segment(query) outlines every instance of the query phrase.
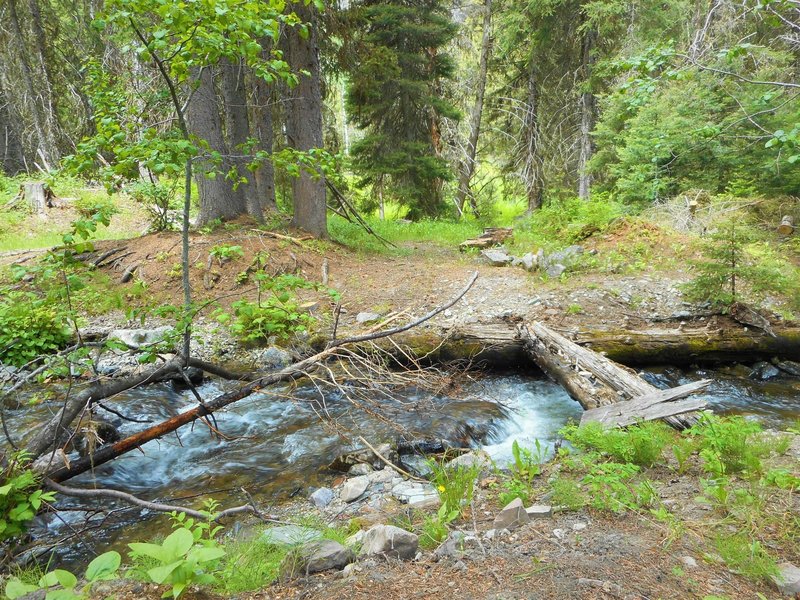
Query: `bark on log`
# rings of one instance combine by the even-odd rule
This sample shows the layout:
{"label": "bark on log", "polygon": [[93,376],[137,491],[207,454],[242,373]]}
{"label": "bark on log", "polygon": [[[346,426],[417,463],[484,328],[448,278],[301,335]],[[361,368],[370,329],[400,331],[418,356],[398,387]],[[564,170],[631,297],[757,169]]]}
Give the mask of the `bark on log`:
{"label": "bark on log", "polygon": [[777,228],[777,232],[783,235],[791,235],[795,230],[793,219],[790,215],[787,215],[782,218],[780,225]]}
{"label": "bark on log", "polygon": [[[634,331],[622,329],[604,329],[561,332],[578,344],[600,353],[617,362],[630,366],[665,364],[680,366],[701,363],[741,362],[767,360],[777,356],[792,360],[800,360],[800,326],[773,328],[774,338],[762,332],[735,325],[728,328],[710,330],[706,328],[673,328],[655,327]],[[525,365],[529,363],[522,340],[512,324],[501,321],[492,323],[464,325],[449,329],[431,327],[414,331],[394,339],[416,358],[427,357],[432,361],[472,360],[496,367]]]}
{"label": "bark on log", "polygon": [[[533,323],[529,330],[523,327],[522,334],[526,350],[537,365],[554,380],[563,385],[568,392],[586,410],[595,409],[625,400],[632,401],[626,408],[650,407],[660,391],[633,373],[599,354],[580,346],[539,323]],[[693,415],[672,416],[667,410],[667,414],[660,414],[668,424],[682,430],[696,421]],[[581,384],[587,380],[591,384]]]}
{"label": "bark on log", "polygon": [[482,249],[501,244],[513,235],[513,228],[486,228],[479,237],[467,240],[461,243],[459,247],[462,251],[471,248],[477,248]]}

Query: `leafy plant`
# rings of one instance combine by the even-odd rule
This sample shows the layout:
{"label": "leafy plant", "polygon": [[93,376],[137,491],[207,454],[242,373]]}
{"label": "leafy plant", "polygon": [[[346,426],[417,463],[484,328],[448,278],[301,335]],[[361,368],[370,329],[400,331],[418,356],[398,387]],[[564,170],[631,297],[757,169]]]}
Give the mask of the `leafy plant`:
{"label": "leafy plant", "polygon": [[45,300],[27,292],[10,292],[0,304],[0,361],[19,367],[40,356],[58,351],[65,346],[70,337],[64,316]]}
{"label": "leafy plant", "polygon": [[746,577],[757,580],[765,579],[777,575],[779,571],[775,560],[771,557],[758,540],[754,539],[742,532],[732,535],[717,535],[714,541],[714,545],[721,558],[723,559],[730,569],[740,573]]}
{"label": "leafy plant", "polygon": [[140,181],[132,184],[126,190],[129,196],[139,203],[144,205],[148,213],[150,222],[150,230],[157,232],[174,229],[177,224],[171,215],[172,211],[177,210],[179,206],[175,199],[175,191],[171,186],[160,183],[153,183]]}
{"label": "leafy plant", "polygon": [[587,500],[585,495],[577,482],[572,479],[558,475],[550,484],[552,492],[552,496],[551,500],[554,505],[569,510],[577,510],[586,505]]}
{"label": "leafy plant", "polygon": [[12,577],[6,585],[5,594],[11,600],[15,600],[30,593],[41,590],[45,592],[45,600],[81,600],[91,598],[91,588],[95,582],[114,579],[121,564],[121,555],[115,551],[109,551],[98,556],[89,563],[84,576],[85,584],[78,590],[78,579],[74,574],[66,570],[58,569],[48,572],[40,578],[37,585],[23,583],[18,577]]}
{"label": "leafy plant", "polygon": [[505,491],[500,494],[500,501],[504,505],[516,498],[520,498],[523,502],[528,503],[531,498],[531,490],[534,480],[541,472],[541,466],[544,462],[546,457],[546,450],[537,438],[535,442],[535,452],[520,446],[516,439],[512,445],[512,453],[513,461],[510,466],[510,472],[508,477],[503,483]]}
{"label": "leafy plant", "polygon": [[581,481],[588,491],[589,503],[595,508],[619,513],[651,504],[655,496],[652,485],[647,480],[634,485],[631,480],[640,470],[638,466],[628,463],[624,464],[610,462],[597,464],[585,475]]}
{"label": "leafy plant", "polygon": [[244,256],[244,252],[241,246],[233,245],[214,245],[209,253],[210,257],[217,259],[220,265],[231,260],[242,258]]}
{"label": "leafy plant", "polygon": [[450,531],[448,525],[460,516],[460,510],[449,507],[447,503],[443,502],[435,515],[426,515],[421,526],[420,545],[424,548],[432,548],[444,541]]}
{"label": "leafy plant", "polygon": [[672,438],[672,434],[667,426],[659,422],[646,422],[624,429],[606,429],[602,424],[590,422],[582,426],[570,425],[563,428],[561,432],[565,439],[581,449],[595,449],[621,463],[631,463],[642,466],[652,466],[662,458],[663,449]]}
{"label": "leafy plant", "polygon": [[20,452],[8,457],[8,462],[2,474],[2,485],[0,485],[0,540],[5,540],[13,538],[23,533],[26,529],[27,524],[33,519],[43,503],[53,501],[55,497],[54,492],[43,492],[39,486],[39,482],[35,473],[25,467],[28,461],[26,453]]}
{"label": "leafy plant", "polygon": [[432,472],[430,477],[431,481],[438,492],[443,505],[449,513],[454,510],[457,517],[461,515],[465,507],[471,503],[473,496],[475,484],[481,471],[480,465],[449,467],[445,464],[431,461],[430,465]]}
{"label": "leafy plant", "polygon": [[183,526],[170,534],[161,544],[145,543],[131,543],[132,557],[136,560],[143,556],[156,560],[159,565],[148,569],[146,573],[154,583],[170,585],[172,587],[161,596],[178,598],[189,585],[211,584],[217,581],[213,574],[206,571],[209,564],[225,556],[225,550],[219,546],[198,544],[192,531]]}
{"label": "leafy plant", "polygon": [[724,418],[704,412],[698,423],[689,430],[689,434],[697,437],[705,470],[717,476],[745,471],[756,473],[762,470],[761,458],[769,454],[777,442],[771,443],[760,436],[762,429],[758,423],[736,416]]}

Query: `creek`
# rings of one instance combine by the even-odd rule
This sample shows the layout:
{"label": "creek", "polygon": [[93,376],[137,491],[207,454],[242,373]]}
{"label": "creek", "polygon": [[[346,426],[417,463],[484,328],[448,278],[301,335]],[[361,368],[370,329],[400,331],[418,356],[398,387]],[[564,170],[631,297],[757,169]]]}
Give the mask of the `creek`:
{"label": "creek", "polygon": [[[499,465],[509,461],[514,440],[530,448],[536,439],[551,448],[560,428],[570,420],[579,420],[582,410],[559,386],[535,374],[505,373],[465,379],[454,396],[435,395],[415,389],[408,390],[381,416],[358,410],[338,392],[321,394],[316,387],[282,388],[256,394],[215,415],[223,439],[213,435],[208,427],[198,422],[141,448],[68,482],[79,487],[108,487],[123,490],[147,499],[197,507],[210,496],[229,506],[245,502],[239,488],[246,488],[260,502],[270,506],[294,496],[306,496],[313,487],[331,483],[323,468],[337,456],[360,445],[359,435],[373,443],[396,439],[455,438],[485,449]],[[715,412],[750,415],[777,429],[800,417],[800,379],[783,375],[767,381],[751,379],[749,367],[737,366],[711,370],[701,369],[686,371],[671,367],[646,369],[644,377],[658,387],[674,386],[707,377],[716,381],[705,394]],[[54,540],[69,536],[71,530],[90,522],[93,549],[101,551],[109,544],[146,540],[165,527],[166,519],[141,519],[147,511],[118,504],[110,517],[81,510],[67,510],[55,518],[39,518],[32,532],[36,538]],[[121,413],[156,423],[196,404],[190,392],[176,392],[168,384],[157,384],[116,396],[113,405]],[[11,432],[31,431],[55,406],[43,403],[6,413]],[[85,544],[69,542],[59,545],[59,562],[70,564],[87,561]],[[229,389],[230,384],[213,380],[197,388],[205,399]],[[127,422],[106,414],[124,437],[147,425]],[[77,508],[78,501],[63,498],[58,505]]]}

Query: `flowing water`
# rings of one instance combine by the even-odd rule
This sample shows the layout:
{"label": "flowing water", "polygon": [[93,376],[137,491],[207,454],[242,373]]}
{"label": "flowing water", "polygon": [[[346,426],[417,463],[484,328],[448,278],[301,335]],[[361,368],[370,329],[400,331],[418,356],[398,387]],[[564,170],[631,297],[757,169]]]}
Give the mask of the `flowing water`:
{"label": "flowing water", "polygon": [[[225,506],[244,501],[239,488],[246,488],[259,502],[277,502],[297,494],[306,495],[310,488],[328,481],[321,469],[342,453],[360,445],[358,435],[374,443],[392,439],[458,438],[482,447],[500,464],[510,461],[513,441],[530,448],[537,439],[549,449],[563,424],[580,418],[582,410],[560,387],[543,378],[517,374],[496,374],[463,383],[458,398],[435,396],[416,390],[410,390],[381,416],[363,412],[337,393],[322,393],[315,387],[287,389],[256,394],[215,415],[216,425],[225,437],[214,436],[207,426],[198,423],[167,436],[70,481],[70,485],[117,488],[143,497],[197,507],[203,497],[224,499]],[[750,380],[744,368],[684,371],[669,367],[648,370],[644,376],[659,387],[671,386],[710,376],[715,382],[705,395],[717,412],[752,414],[774,427],[800,417],[800,379],[784,377],[766,382]],[[109,519],[80,510],[63,512],[57,520],[40,521],[34,534],[68,538],[71,528],[83,525],[87,519],[97,527],[91,536],[101,550],[108,542],[152,538],[152,524],[134,525],[146,513],[119,505],[120,512]],[[196,404],[190,393],[178,393],[166,385],[154,385],[116,397],[113,408],[138,419],[158,422]],[[54,408],[45,404],[16,411],[9,418],[11,431],[29,431]],[[83,561],[87,550],[79,545],[61,544],[66,550],[60,557],[67,563]],[[198,388],[202,396],[208,399],[224,391],[227,384],[213,381]],[[146,427],[107,415],[124,436]],[[62,501],[67,507],[76,505],[68,499]]]}

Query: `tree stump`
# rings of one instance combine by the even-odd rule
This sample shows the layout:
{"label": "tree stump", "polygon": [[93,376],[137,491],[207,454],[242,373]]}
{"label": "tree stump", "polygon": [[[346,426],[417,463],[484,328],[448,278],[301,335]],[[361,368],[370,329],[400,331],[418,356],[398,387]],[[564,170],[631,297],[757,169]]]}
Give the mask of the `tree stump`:
{"label": "tree stump", "polygon": [[22,184],[21,189],[21,193],[24,199],[33,213],[42,216],[46,215],[46,208],[52,206],[52,199],[53,195],[44,182],[27,182]]}
{"label": "tree stump", "polygon": [[795,228],[793,222],[793,218],[788,215],[782,217],[781,222],[777,228],[777,233],[784,235],[791,235],[794,231]]}

